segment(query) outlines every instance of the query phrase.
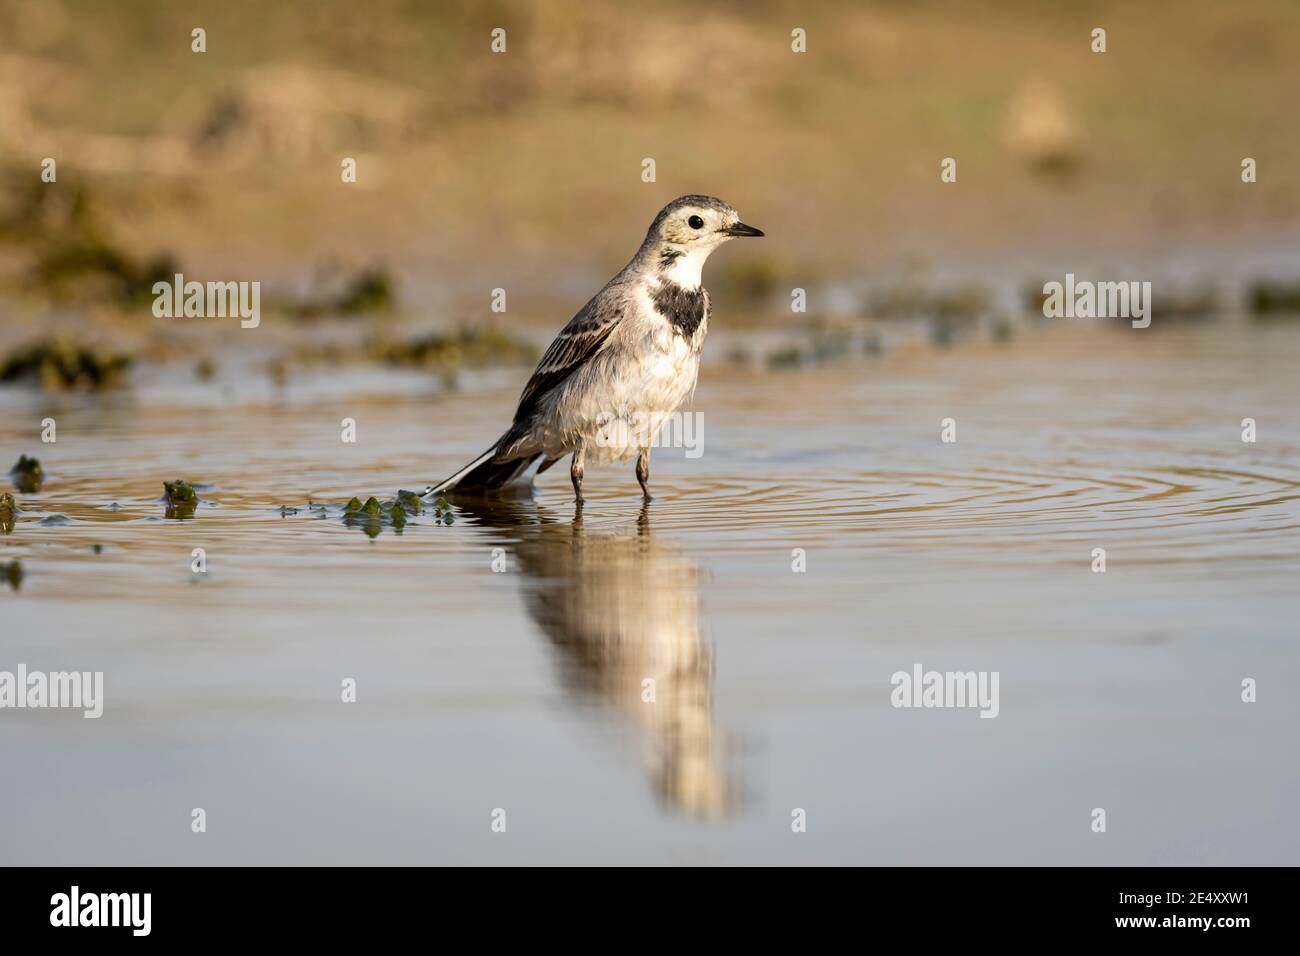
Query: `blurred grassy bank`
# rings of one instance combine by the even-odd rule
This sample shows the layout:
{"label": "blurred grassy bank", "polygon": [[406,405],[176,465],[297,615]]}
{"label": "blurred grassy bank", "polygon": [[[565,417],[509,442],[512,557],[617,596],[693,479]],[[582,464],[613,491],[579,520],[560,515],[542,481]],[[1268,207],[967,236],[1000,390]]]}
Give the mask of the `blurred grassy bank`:
{"label": "blurred grassy bank", "polygon": [[[838,289],[842,315],[918,294],[946,317],[945,300],[971,301],[963,282],[995,275],[1010,285],[1086,267],[1154,271],[1212,285],[1229,272],[1300,270],[1294,230],[1300,215],[1300,126],[1291,121],[1300,80],[1300,5],[1280,0],[1187,3],[883,2],[581,3],[577,2],[315,3],[0,0],[0,295],[140,312],[152,278],[178,267],[189,277],[262,280],[280,313],[301,319],[342,311],[403,312],[451,322],[483,320],[491,288],[510,289],[511,319],[554,328],[631,254],[658,206],[681,192],[719,193],[769,233],[763,243],[724,251],[709,267],[709,285],[739,321],[765,309],[786,309],[791,286],[815,289],[813,313],[824,311]],[[58,160],[58,186],[39,183],[42,158]],[[1258,160],[1259,182],[1241,183],[1242,157]],[[939,181],[942,158],[958,159],[957,183]],[[341,182],[342,158],[357,159],[358,182]],[[1107,53],[1090,52],[1090,31],[1107,30]],[[806,29],[807,53],[791,52],[791,29]],[[193,28],[206,30],[206,53],[191,52]],[[491,53],[491,32],[506,30],[506,53]],[[643,158],[655,159],[657,182],[641,181]]]}

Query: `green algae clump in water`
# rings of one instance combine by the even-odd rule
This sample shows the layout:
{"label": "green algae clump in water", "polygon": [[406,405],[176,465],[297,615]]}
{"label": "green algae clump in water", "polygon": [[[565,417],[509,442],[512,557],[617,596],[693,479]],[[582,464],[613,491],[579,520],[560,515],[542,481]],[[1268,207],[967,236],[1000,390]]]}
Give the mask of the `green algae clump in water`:
{"label": "green algae clump in water", "polygon": [[21,492],[26,494],[38,492],[44,479],[43,469],[38,460],[21,454],[19,459],[10,472],[15,487]]}
{"label": "green algae clump in water", "polygon": [[164,498],[166,509],[165,514],[167,518],[183,519],[193,517],[198,503],[197,495],[191,484],[178,478],[175,482],[164,482],[165,493]]}
{"label": "green algae clump in water", "polygon": [[[411,518],[425,513],[426,505],[418,494],[405,490],[399,490],[395,499],[382,502],[374,496],[368,497],[363,503],[359,497],[353,497],[344,507],[343,521],[348,525],[361,528],[373,539],[387,526],[400,533]],[[435,523],[450,524],[450,507],[443,498],[434,505]]]}

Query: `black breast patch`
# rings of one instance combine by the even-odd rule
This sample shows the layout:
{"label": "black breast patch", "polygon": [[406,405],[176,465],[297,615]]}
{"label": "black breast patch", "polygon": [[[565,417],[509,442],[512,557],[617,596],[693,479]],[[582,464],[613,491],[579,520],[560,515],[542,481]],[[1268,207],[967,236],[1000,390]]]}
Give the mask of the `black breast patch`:
{"label": "black breast patch", "polygon": [[669,321],[677,332],[688,338],[693,336],[703,320],[707,311],[707,295],[702,288],[690,290],[671,282],[663,282],[653,296],[654,308]]}

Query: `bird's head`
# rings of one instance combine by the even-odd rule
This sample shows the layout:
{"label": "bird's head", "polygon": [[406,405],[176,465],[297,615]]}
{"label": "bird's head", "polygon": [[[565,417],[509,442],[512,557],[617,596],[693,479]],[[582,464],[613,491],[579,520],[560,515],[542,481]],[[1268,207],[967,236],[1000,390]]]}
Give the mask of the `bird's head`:
{"label": "bird's head", "polygon": [[684,250],[712,248],[732,238],[764,236],[763,232],[740,221],[739,213],[730,205],[716,198],[702,195],[689,195],[678,198],[664,207],[656,217],[650,228],[647,239],[680,247]]}
{"label": "bird's head", "polygon": [[647,233],[646,246],[657,247],[660,270],[683,274],[678,278],[682,285],[694,286],[699,284],[699,269],[712,251],[728,240],[740,237],[762,237],[764,232],[740,221],[739,213],[729,204],[712,196],[688,195],[672,201],[659,212]]}

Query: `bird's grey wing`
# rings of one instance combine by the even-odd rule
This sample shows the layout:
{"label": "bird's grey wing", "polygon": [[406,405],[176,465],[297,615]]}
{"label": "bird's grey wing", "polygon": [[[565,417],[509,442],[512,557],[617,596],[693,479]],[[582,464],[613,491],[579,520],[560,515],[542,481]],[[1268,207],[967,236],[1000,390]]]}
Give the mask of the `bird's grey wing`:
{"label": "bird's grey wing", "polygon": [[536,410],[542,398],[565,381],[598,352],[623,317],[625,309],[624,300],[615,287],[609,287],[592,299],[572,318],[547,349],[530,379],[523,390],[514,419],[516,425],[525,422]]}

